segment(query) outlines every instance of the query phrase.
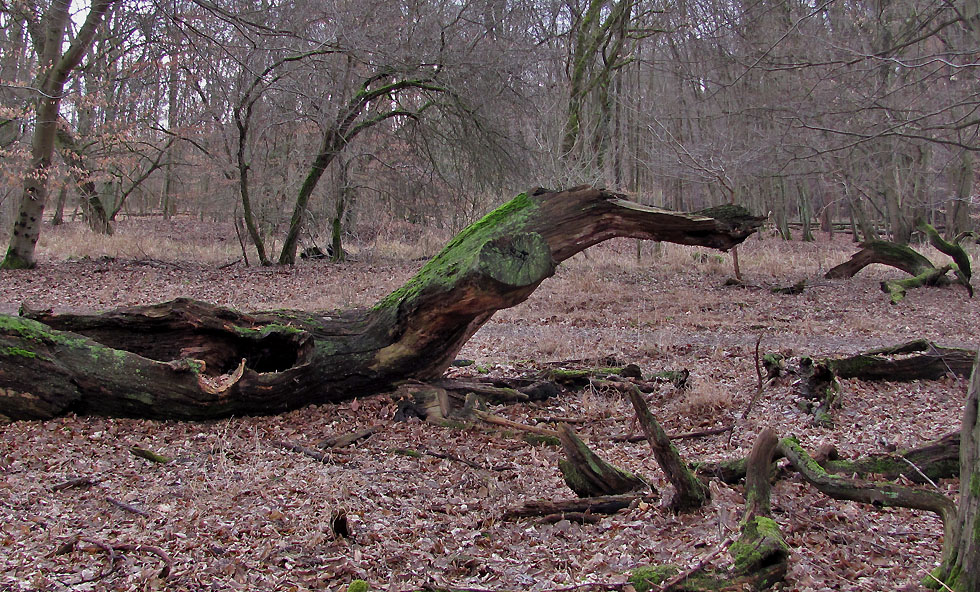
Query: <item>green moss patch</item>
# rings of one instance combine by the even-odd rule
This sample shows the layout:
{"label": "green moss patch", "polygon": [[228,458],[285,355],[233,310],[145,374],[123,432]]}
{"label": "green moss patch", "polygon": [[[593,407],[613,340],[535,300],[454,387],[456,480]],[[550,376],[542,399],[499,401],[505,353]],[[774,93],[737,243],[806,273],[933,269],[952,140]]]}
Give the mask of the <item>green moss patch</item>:
{"label": "green moss patch", "polygon": [[526,193],[522,193],[466,228],[455,237],[412,278],[401,287],[377,303],[373,309],[383,309],[396,306],[403,301],[414,299],[426,288],[439,286],[446,287],[452,286],[459,274],[469,269],[485,244],[495,238],[520,230],[527,218],[537,210],[537,201],[530,197]]}

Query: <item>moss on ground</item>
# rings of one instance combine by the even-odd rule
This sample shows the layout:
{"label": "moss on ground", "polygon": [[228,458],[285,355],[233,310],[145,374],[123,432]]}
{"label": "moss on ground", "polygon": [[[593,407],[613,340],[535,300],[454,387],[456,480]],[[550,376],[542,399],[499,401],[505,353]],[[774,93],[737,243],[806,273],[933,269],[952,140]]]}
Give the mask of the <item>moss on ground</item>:
{"label": "moss on ground", "polygon": [[677,575],[681,570],[675,565],[663,565],[661,566],[645,566],[636,568],[631,571],[628,581],[635,588],[636,592],[648,592],[656,586],[658,587],[668,579]]}

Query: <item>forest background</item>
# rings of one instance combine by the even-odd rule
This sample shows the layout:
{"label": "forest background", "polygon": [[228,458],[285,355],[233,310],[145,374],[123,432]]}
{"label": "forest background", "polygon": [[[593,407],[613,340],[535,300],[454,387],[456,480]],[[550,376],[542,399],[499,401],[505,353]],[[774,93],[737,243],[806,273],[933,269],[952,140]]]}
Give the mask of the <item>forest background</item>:
{"label": "forest background", "polygon": [[[594,183],[627,192],[640,202],[682,210],[735,201],[770,217],[780,233],[789,239],[792,220],[803,224],[798,238],[812,239],[811,225],[849,225],[858,237],[908,242],[918,221],[930,221],[951,236],[970,227],[980,106],[980,6],[975,0],[773,1],[500,0],[401,2],[111,1],[76,7],[60,2],[5,0],[0,3],[0,229],[6,240],[24,200],[42,201],[55,225],[67,215],[82,215],[94,230],[108,233],[119,216],[191,214],[205,220],[237,220],[253,261],[291,263],[303,247],[371,235],[382,221],[405,221],[456,231],[507,196],[530,187]],[[44,98],[61,101],[50,168],[38,167],[36,111]],[[68,73],[59,94],[44,86],[58,47],[81,45],[91,20],[91,47]],[[48,182],[39,200],[28,190],[40,177]]]}

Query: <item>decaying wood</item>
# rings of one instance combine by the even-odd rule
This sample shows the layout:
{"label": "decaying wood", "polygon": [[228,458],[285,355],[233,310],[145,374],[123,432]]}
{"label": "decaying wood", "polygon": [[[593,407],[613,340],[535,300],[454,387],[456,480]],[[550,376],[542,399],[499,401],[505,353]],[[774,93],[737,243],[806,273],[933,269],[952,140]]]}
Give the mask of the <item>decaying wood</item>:
{"label": "decaying wood", "polygon": [[860,250],[847,261],[836,266],[827,271],[825,275],[826,279],[838,279],[851,278],[867,266],[873,264],[883,264],[904,271],[912,276],[916,276],[935,267],[930,260],[908,246],[881,240],[876,240],[863,243]]}
{"label": "decaying wood", "polygon": [[709,490],[684,463],[675,447],[671,443],[663,429],[652,414],[635,385],[625,384],[625,391],[634,408],[639,422],[653,451],[655,457],[674,489],[674,495],[669,502],[669,507],[675,511],[686,511],[698,508],[705,504],[710,498]]}
{"label": "decaying wood", "polygon": [[888,482],[875,482],[847,478],[827,473],[792,439],[786,438],[779,441],[778,450],[803,477],[808,482],[824,494],[837,499],[856,501],[880,507],[903,507],[934,512],[942,518],[948,534],[955,524],[956,506],[951,499],[936,491],[902,486]]}
{"label": "decaying wood", "polygon": [[[827,473],[862,476],[876,474],[890,480],[894,480],[903,477],[920,484],[941,479],[956,477],[959,473],[959,447],[960,433],[954,432],[918,447],[898,451],[888,454],[874,454],[852,460],[838,459],[830,449],[824,449],[820,455],[814,455],[815,460]],[[746,477],[747,465],[747,457],[710,463],[697,463],[697,473],[705,478],[714,477],[727,484],[736,484]],[[775,460],[783,457],[778,449],[774,456]]]}
{"label": "decaying wood", "polygon": [[963,377],[969,377],[976,351],[968,349],[941,346],[930,341],[921,339],[894,346],[871,350],[843,358],[834,358],[825,360],[830,369],[840,378],[858,378],[864,380],[908,381],[917,380],[935,380],[951,374]]}
{"label": "decaying wood", "polygon": [[506,511],[503,516],[503,520],[511,520],[523,518],[544,516],[567,513],[612,514],[641,502],[652,503],[659,501],[656,493],[646,493],[580,498],[556,501],[548,500],[532,500],[519,507]]}
{"label": "decaying wood", "polygon": [[918,227],[936,249],[952,258],[954,262],[938,268],[927,258],[908,246],[879,240],[864,243],[861,250],[854,254],[851,259],[829,270],[825,275],[828,279],[852,277],[866,266],[877,263],[893,267],[906,272],[913,277],[899,280],[888,280],[881,282],[881,290],[889,294],[891,303],[896,304],[903,300],[907,290],[924,286],[941,286],[953,283],[947,275],[952,270],[957,282],[965,287],[972,299],[974,292],[971,282],[972,272],[969,256],[959,243],[967,235],[962,235],[951,242],[945,241],[931,225],[923,223]]}
{"label": "decaying wood", "polygon": [[960,494],[958,508],[955,515],[946,524],[941,566],[932,575],[945,589],[951,589],[957,592],[975,592],[980,589],[980,354],[975,360],[967,396],[962,415],[960,431]]}
{"label": "decaying wood", "polygon": [[750,576],[756,579],[756,589],[767,589],[786,577],[789,548],[783,539],[778,527],[771,517],[770,486],[769,481],[773,455],[779,441],[773,430],[766,428],[760,433],[752,450],[748,456],[745,491],[745,513],[742,519],[739,536],[729,549],[734,563],[734,573],[739,576]]}
{"label": "decaying wood", "polygon": [[[306,455],[322,463],[332,463],[333,459],[329,453],[325,453],[318,450],[291,442],[285,441],[273,441],[272,443],[277,446],[284,449]],[[338,452],[341,450],[332,450],[332,452]]]}
{"label": "decaying wood", "polygon": [[327,438],[319,443],[318,447],[325,449],[330,448],[343,448],[349,446],[354,443],[367,438],[374,434],[378,431],[379,427],[371,427],[360,430]]}
{"label": "decaying wood", "polygon": [[483,422],[501,427],[515,430],[546,437],[559,438],[559,431],[515,422],[507,419],[479,409],[472,409],[472,415]]}
{"label": "decaying wood", "polygon": [[898,451],[888,454],[875,454],[853,460],[845,460],[830,458],[817,461],[828,472],[838,474],[863,476],[869,474],[878,474],[890,480],[894,480],[903,477],[916,483],[923,484],[946,478],[953,478],[959,476],[959,462],[960,432],[953,432],[920,447]]}
{"label": "decaying wood", "polygon": [[763,220],[735,206],[724,206],[691,214],[675,213],[630,202],[622,195],[585,186],[558,193],[541,189],[516,197],[459,234],[406,284],[371,307],[339,313],[283,311],[247,313],[185,299],[88,315],[35,311],[17,317],[0,315],[0,414],[13,419],[43,419],[70,413],[173,419],[207,419],[235,415],[276,413],[311,404],[333,402],[385,391],[406,380],[438,379],[468,339],[498,310],[523,302],[563,261],[590,246],[614,237],[633,237],[729,250],[756,231]]}
{"label": "decaying wood", "polygon": [[609,495],[617,495],[652,487],[645,480],[610,464],[598,456],[579,438],[568,424],[560,424],[557,433],[566,458],[558,463],[566,483],[579,497],[586,498]]}
{"label": "decaying wood", "polygon": [[148,449],[135,446],[132,446],[129,451],[135,456],[143,458],[154,463],[163,464],[169,463],[172,459]]}
{"label": "decaying wood", "polygon": [[134,505],[117,500],[111,497],[106,497],[105,500],[112,505],[125,511],[145,518],[149,518],[150,514],[144,510],[135,506]]}
{"label": "decaying wood", "polygon": [[84,476],[79,477],[75,477],[55,484],[50,487],[50,491],[55,492],[73,488],[89,487],[96,484],[98,481],[92,477]]}

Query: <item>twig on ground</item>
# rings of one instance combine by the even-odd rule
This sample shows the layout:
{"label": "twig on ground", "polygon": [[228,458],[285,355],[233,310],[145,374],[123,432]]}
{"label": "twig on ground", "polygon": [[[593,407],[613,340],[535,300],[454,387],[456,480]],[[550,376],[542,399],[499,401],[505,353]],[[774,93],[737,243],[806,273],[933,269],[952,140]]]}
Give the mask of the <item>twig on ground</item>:
{"label": "twig on ground", "polygon": [[97,479],[85,476],[71,478],[53,485],[49,488],[51,492],[55,492],[72,488],[88,487],[97,483]]}
{"label": "twig on ground", "polygon": [[111,504],[125,511],[144,517],[149,518],[151,514],[135,506],[115,499],[107,496],[105,500]]}
{"label": "twig on ground", "polygon": [[115,569],[115,561],[117,557],[112,546],[104,542],[94,538],[75,535],[60,545],[54,553],[56,555],[66,554],[72,552],[77,546],[79,542],[86,542],[96,547],[105,553],[108,557],[108,570],[101,568],[96,575],[89,578],[83,578],[78,584],[93,582],[112,574]]}
{"label": "twig on ground", "polygon": [[[271,442],[275,445],[290,451],[300,453],[310,457],[318,461],[329,464],[333,462],[331,455],[311,448],[287,441],[281,441],[277,440]],[[339,449],[331,449],[331,453],[346,451]]]}
{"label": "twig on ground", "polygon": [[939,486],[930,478],[914,463],[903,455],[898,455],[898,458],[904,461],[909,465],[922,477],[930,484],[939,491]]}
{"label": "twig on ground", "polygon": [[143,552],[154,555],[164,561],[165,565],[160,571],[159,576],[162,580],[168,578],[172,571],[173,567],[173,560],[168,553],[161,548],[156,546],[141,544],[120,543],[112,545],[114,549],[118,551],[139,552]]}
{"label": "twig on ground", "polygon": [[153,545],[125,543],[111,543],[87,536],[74,535],[59,546],[53,554],[57,555],[70,553],[82,542],[95,546],[108,556],[109,570],[101,569],[95,577],[86,579],[79,583],[91,582],[106,577],[115,571],[115,563],[118,558],[117,552],[125,552],[144,553],[155,555],[165,563],[159,574],[160,579],[167,579],[173,571],[173,560],[169,554],[161,548]]}
{"label": "twig on ground", "polygon": [[422,448],[421,452],[429,456],[442,459],[458,462],[466,465],[472,468],[480,470],[488,470],[488,468],[478,463],[450,454],[437,452],[435,451]]}
{"label": "twig on ground", "polygon": [[673,587],[686,580],[696,573],[701,570],[715,557],[730,546],[735,539],[735,534],[728,537],[718,545],[708,554],[701,558],[697,564],[680,573],[663,584],[660,588],[660,592],[667,592]]}

